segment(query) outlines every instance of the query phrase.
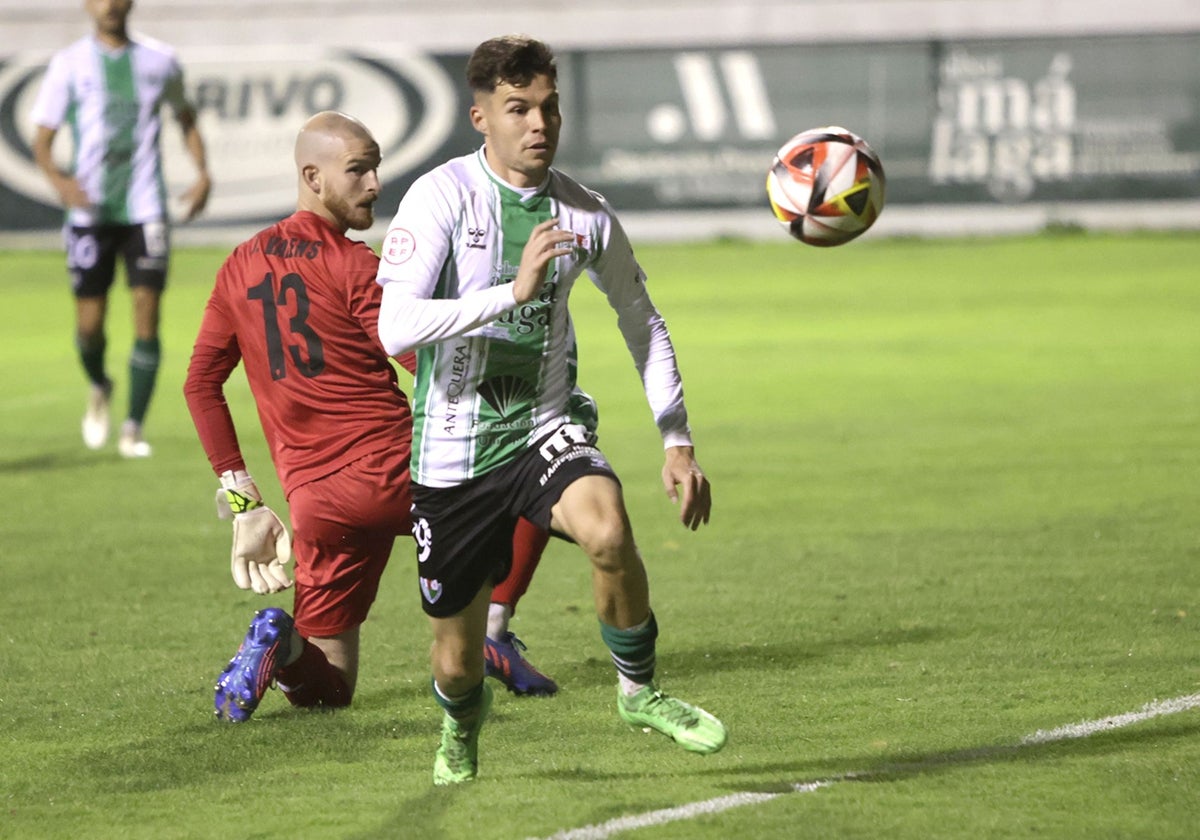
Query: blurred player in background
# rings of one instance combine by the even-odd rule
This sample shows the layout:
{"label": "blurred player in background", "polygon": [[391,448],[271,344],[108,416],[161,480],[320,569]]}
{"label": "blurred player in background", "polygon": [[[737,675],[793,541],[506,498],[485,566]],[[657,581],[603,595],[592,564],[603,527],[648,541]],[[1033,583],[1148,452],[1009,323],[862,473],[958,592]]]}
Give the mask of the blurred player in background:
{"label": "blurred player in background", "polygon": [[[143,424],[154,389],[160,361],[160,299],[166,284],[169,256],[169,224],[159,143],[162,107],[169,104],[181,128],[184,143],[197,171],[197,180],[183,197],[185,222],[205,208],[211,186],[203,141],[194,110],[184,96],[183,71],[172,49],[156,40],[130,34],[126,26],[133,0],[86,0],[85,7],[94,22],[94,34],[74,43],[53,56],[33,108],[35,161],[56,191],[66,211],[65,230],[67,262],[76,301],[76,343],[91,388],[82,425],[83,440],[90,449],[102,449],[109,437],[109,404],[114,385],[105,368],[107,301],[119,258],[123,261],[133,303],[134,342],[129,362],[128,412],[117,443],[121,455],[132,458],[150,456],[152,447],[143,438]],[[69,125],[75,141],[72,167],[64,173],[53,160],[52,144],[63,124]]]}
{"label": "blurred player in background", "polygon": [[[358,675],[360,628],[373,602],[396,536],[410,533],[409,452],[412,416],[393,367],[378,341],[377,324],[381,290],[375,282],[378,259],[368,246],[345,237],[345,231],[369,229],[379,191],[380,149],[368,129],[353,117],[326,111],[307,120],[294,145],[298,182],[297,212],[237,247],[219,271],[195,344],[184,391],[200,439],[220,483],[218,510],[233,518],[232,574],[238,587],[268,595],[293,585],[284,568],[292,551],[284,524],[265,504],[244,462],[223,385],[242,360],[279,479],[288,499],[297,560],[293,616],[276,607],[256,613],[243,643],[218,680],[215,693],[216,716],[235,722],[250,718],[273,679],[295,707],[339,707],[350,704]],[[544,533],[527,525],[525,543],[516,546],[531,574],[545,541]],[[399,361],[411,370],[411,356]]]}
{"label": "blurred player in background", "polygon": [[573,283],[583,272],[605,293],[639,372],[665,446],[664,488],[681,506],[681,522],[693,530],[709,520],[710,486],[694,457],[678,366],[665,324],[646,292],[643,274],[611,206],[552,167],[561,126],[555,57],[543,43],[522,36],[492,39],[477,47],[467,66],[472,125],[485,137],[482,149],[443,164],[415,181],[401,202],[383,245],[378,280],[384,287],[379,330],[388,353],[417,352],[416,394],[420,395],[413,439],[413,514],[425,611],[431,619],[433,692],[444,712],[441,743],[434,762],[434,784],[460,783],[477,777],[478,738],[492,699],[481,652],[492,584],[505,575],[514,526],[521,515],[576,542],[591,560],[594,599],[602,636],[618,672],[617,712],[627,723],[664,733],[688,750],[709,754],[724,746],[727,731],[715,716],[660,691],[654,682],[657,631],[646,572],[634,540],[619,481],[599,449],[575,389],[575,341],[566,302]]}

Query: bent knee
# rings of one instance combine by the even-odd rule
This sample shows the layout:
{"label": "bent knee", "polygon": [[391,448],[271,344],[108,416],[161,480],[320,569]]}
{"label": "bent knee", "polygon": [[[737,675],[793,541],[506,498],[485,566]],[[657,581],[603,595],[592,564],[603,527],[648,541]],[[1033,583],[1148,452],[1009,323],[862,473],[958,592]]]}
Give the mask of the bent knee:
{"label": "bent knee", "polygon": [[472,650],[469,654],[463,651],[449,651],[440,655],[435,651],[434,669],[435,679],[440,688],[448,695],[462,694],[474,687],[483,679],[483,651],[481,643],[478,651]]}
{"label": "bent knee", "polygon": [[596,568],[601,571],[616,571],[625,566],[636,554],[631,532],[626,523],[618,517],[612,517],[595,523],[577,540]]}

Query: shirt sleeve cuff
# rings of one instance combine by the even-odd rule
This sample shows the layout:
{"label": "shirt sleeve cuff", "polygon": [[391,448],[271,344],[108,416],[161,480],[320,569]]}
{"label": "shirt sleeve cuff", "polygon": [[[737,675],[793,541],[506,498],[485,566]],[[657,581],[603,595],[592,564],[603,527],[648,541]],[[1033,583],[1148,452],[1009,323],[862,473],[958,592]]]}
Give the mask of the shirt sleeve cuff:
{"label": "shirt sleeve cuff", "polygon": [[663,433],[664,449],[679,446],[684,446],[689,447],[693,446],[690,430],[683,430],[681,431],[671,431]]}

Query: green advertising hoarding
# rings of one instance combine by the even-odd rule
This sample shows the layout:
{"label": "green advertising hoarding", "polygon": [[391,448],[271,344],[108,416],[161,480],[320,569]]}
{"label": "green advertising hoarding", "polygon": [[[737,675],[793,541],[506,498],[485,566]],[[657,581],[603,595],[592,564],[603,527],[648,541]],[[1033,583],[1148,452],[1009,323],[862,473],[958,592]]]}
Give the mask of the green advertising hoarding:
{"label": "green advertising hoarding", "polygon": [[[884,160],[890,204],[1018,205],[1022,203],[1200,198],[1200,33],[1079,38],[798,44],[559,51],[565,127],[557,164],[629,212],[764,207],[763,182],[774,151],[792,134],[817,126],[839,124],[865,137]],[[374,128],[385,150],[383,207],[393,206],[418,174],[479,144],[467,121],[463,54],[380,55],[330,48],[297,59],[291,49],[262,47],[253,55],[227,55],[217,48],[180,51],[207,138],[217,188],[202,225],[257,225],[289,212],[293,201],[289,145],[297,127],[316,107],[348,110]],[[61,216],[31,159],[29,114],[46,57],[13,55],[0,63],[0,226],[6,232],[56,229]],[[169,137],[164,140],[169,178],[185,184],[191,175],[180,145]]]}
{"label": "green advertising hoarding", "polygon": [[639,207],[723,207],[762,203],[762,176],[775,149],[794,132],[823,125],[841,125],[863,136],[884,159],[891,203],[1063,201],[1200,197],[1200,36],[1161,36],[1094,39],[881,45],[770,46],[752,49],[589,54],[575,57],[572,76],[578,87],[566,100],[578,127],[561,162],[620,205]]}

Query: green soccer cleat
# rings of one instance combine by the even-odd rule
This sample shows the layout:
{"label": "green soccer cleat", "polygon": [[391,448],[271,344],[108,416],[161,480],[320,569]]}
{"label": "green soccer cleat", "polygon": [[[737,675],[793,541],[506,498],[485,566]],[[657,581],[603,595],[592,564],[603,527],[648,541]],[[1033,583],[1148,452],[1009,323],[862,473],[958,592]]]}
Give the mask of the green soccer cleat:
{"label": "green soccer cleat", "polygon": [[671,738],[685,749],[702,754],[715,753],[723,747],[727,738],[726,728],[717,718],[700,708],[666,694],[652,684],[647,686],[631,697],[626,697],[618,688],[618,710],[622,719],[632,726],[650,728]]}
{"label": "green soccer cleat", "polygon": [[476,778],[478,769],[478,736],[491,706],[493,698],[492,688],[485,681],[479,712],[469,725],[461,723],[448,715],[444,716],[441,744],[436,755],[434,770],[434,785],[449,785],[470,781]]}

